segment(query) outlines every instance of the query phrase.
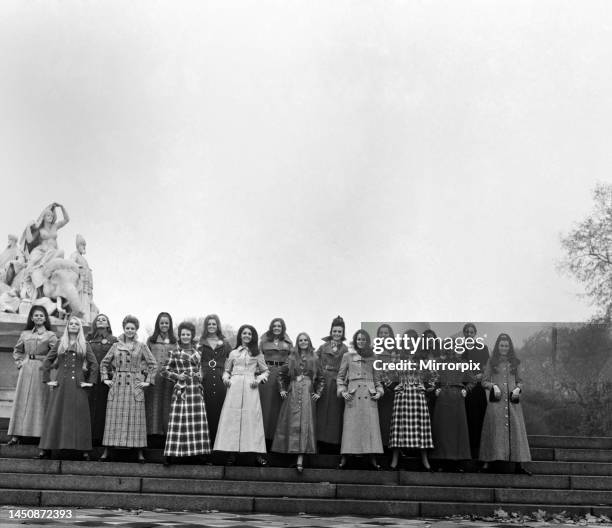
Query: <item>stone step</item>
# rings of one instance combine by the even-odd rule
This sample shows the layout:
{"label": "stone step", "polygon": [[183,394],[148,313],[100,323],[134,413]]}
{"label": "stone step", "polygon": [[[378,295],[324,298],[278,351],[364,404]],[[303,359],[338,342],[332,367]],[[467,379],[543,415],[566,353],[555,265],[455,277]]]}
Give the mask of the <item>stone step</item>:
{"label": "stone step", "polygon": [[612,515],[612,507],[593,504],[576,505],[530,502],[519,503],[505,502],[479,502],[380,500],[330,499],[322,498],[266,497],[207,495],[189,495],[109,492],[103,494],[91,491],[78,491],[50,490],[34,491],[7,489],[2,492],[0,500],[3,504],[51,507],[52,506],[97,508],[102,507],[150,510],[160,508],[173,511],[188,510],[202,511],[209,510],[217,510],[229,512],[247,512],[295,514],[302,513],[348,515],[375,515],[409,517],[438,517],[452,515],[491,515],[501,507],[507,512],[532,513],[541,510],[551,513],[559,513],[563,511],[570,514]]}
{"label": "stone step", "polygon": [[[554,456],[553,460],[559,461],[578,462],[612,462],[612,450],[594,449],[566,449],[556,448],[554,451]],[[543,458],[538,458],[538,460],[547,460]]]}
{"label": "stone step", "polygon": [[[557,503],[574,500],[576,504],[592,503],[605,504],[612,502],[612,477],[527,476],[523,475],[463,474],[343,471],[306,469],[302,475],[290,469],[204,466],[172,466],[168,468],[154,464],[141,465],[137,464],[113,463],[0,459],[1,488],[48,489],[52,490],[115,491],[154,493],[172,493],[209,495],[292,496],[300,497],[428,500],[483,502],[523,502],[512,495],[508,500],[498,493],[515,490],[542,503]],[[550,493],[544,498],[539,497],[543,492]]]}
{"label": "stone step", "polygon": [[558,489],[611,489],[612,478],[601,477],[612,477],[612,464],[556,462],[532,462],[525,465],[535,471],[533,476],[518,475],[511,473],[452,473],[444,472],[382,471],[346,470],[306,468],[300,476],[293,468],[233,466],[229,467],[183,464],[167,467],[153,463],[141,464],[121,462],[93,462],[62,460],[36,460],[29,458],[0,458],[0,473],[48,473],[84,475],[130,476],[143,477],[247,480],[282,482],[312,482],[390,484],[441,486],[512,487]]}
{"label": "stone step", "polygon": [[528,438],[530,446],[536,448],[551,448],[574,449],[605,449],[612,450],[612,436],[608,437],[586,437],[564,436],[556,436],[530,435]]}
{"label": "stone step", "polygon": [[554,475],[579,475],[602,476],[612,476],[612,463],[580,462],[570,462],[554,461],[550,462],[544,461],[533,462],[525,463],[524,466],[535,474]]}

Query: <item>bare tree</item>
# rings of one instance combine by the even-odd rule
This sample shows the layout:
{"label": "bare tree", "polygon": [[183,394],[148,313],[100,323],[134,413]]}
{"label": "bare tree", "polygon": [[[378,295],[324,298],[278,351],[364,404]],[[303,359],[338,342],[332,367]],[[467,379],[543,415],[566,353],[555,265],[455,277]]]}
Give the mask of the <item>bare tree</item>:
{"label": "bare tree", "polygon": [[595,207],[593,213],[575,226],[573,230],[561,238],[561,243],[566,253],[566,257],[560,264],[560,269],[576,279],[585,286],[585,295],[597,309],[596,319],[608,322],[612,321],[612,183],[601,183],[596,186],[593,194]]}

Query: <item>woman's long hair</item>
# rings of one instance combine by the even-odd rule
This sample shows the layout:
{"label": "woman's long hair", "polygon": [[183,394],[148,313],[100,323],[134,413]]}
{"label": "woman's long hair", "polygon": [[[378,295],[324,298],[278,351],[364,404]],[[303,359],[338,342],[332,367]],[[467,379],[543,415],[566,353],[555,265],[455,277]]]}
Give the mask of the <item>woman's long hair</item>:
{"label": "woman's long hair", "polygon": [[516,356],[512,340],[509,335],[505,333],[501,333],[497,337],[490,361],[491,368],[493,372],[497,372],[500,363],[502,359],[502,357],[499,351],[499,345],[501,341],[507,341],[509,344],[509,350],[506,357],[510,365],[510,372],[516,375],[518,366],[520,364],[520,360]]}
{"label": "woman's long hair", "polygon": [[276,322],[280,322],[281,326],[281,333],[278,339],[281,340],[290,341],[290,340],[286,332],[286,326],[285,322],[282,318],[279,317],[272,319],[272,320],[266,333],[264,334],[263,339],[272,342],[275,338],[273,332],[273,327]]}
{"label": "woman's long hair", "polygon": [[34,312],[39,311],[43,313],[45,317],[44,327],[49,331],[51,330],[50,318],[48,313],[45,307],[41,305],[32,305],[28,314],[28,318],[25,326],[25,330],[33,330],[35,325],[32,319]]}
{"label": "woman's long hair", "polygon": [[381,331],[382,329],[386,329],[388,330],[391,337],[394,337],[394,333],[393,329],[390,324],[384,323],[379,326],[377,330],[377,337],[381,337]]}
{"label": "woman's long hair", "polygon": [[[296,344],[292,349],[289,355],[288,364],[289,375],[292,379],[299,375],[299,365],[301,361],[302,354],[306,355],[306,369],[313,372],[316,372],[316,363],[317,359],[314,350],[310,336],[304,332],[300,332],[296,338]],[[299,341],[302,336],[305,336],[308,340],[308,347],[304,353],[299,347]]]}
{"label": "woman's long hair", "polygon": [[150,346],[156,343],[158,338],[160,334],[160,321],[163,316],[169,319],[168,339],[171,344],[176,344],[177,340],[174,333],[173,320],[169,313],[165,312],[162,312],[158,314],[155,324],[154,331],[147,341],[147,344]]}
{"label": "woman's long hair", "polygon": [[59,341],[58,350],[58,358],[68,350],[70,346],[69,330],[68,329],[70,322],[74,320],[78,322],[79,328],[76,340],[76,348],[77,358],[84,359],[86,355],[86,342],[82,322],[78,317],[71,315],[68,319],[63,333]]}
{"label": "woman's long hair", "polygon": [[217,324],[217,330],[216,335],[219,340],[223,340],[226,338],[222,332],[221,324],[219,316],[216,314],[209,314],[204,318],[203,328],[200,340],[200,343],[202,343],[206,340],[208,336],[208,332],[207,327],[210,320],[215,320]]}
{"label": "woman's long hair", "polygon": [[[96,317],[92,322],[91,329],[86,338],[87,341],[91,341],[97,338],[102,337],[102,331],[105,330],[108,332],[108,336],[112,336],[112,330],[109,317],[104,314],[99,313]],[[108,320],[108,327],[105,329],[97,327],[98,318],[102,316]]]}
{"label": "woman's long hair", "polygon": [[[355,332],[353,336],[352,343],[354,349],[360,356],[365,357],[369,357],[373,355],[373,350],[371,344],[371,338],[368,332],[364,330],[360,329]],[[357,346],[357,337],[362,334],[366,339],[366,343],[363,349],[359,349]]]}
{"label": "woman's long hair", "polygon": [[258,345],[258,335],[256,330],[253,326],[248,324],[244,324],[239,328],[237,336],[236,348],[243,346],[242,341],[242,333],[244,329],[250,329],[252,334],[251,342],[247,345],[243,345],[249,349],[251,356],[256,356],[260,353]]}

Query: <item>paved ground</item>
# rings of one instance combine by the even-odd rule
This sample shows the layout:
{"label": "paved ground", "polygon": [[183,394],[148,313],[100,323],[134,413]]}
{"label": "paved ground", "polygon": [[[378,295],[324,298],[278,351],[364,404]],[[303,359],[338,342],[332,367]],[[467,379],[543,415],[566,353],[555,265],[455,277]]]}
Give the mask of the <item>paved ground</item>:
{"label": "paved ground", "polygon": [[[406,519],[376,517],[372,518],[343,516],[331,517],[324,517],[309,515],[288,516],[261,514],[239,514],[212,512],[208,513],[127,511],[121,510],[87,509],[73,510],[73,519],[57,520],[11,519],[11,509],[3,505],[0,509],[0,524],[1,528],[34,527],[52,527],[56,526],[81,527],[157,528],[162,527],[191,528],[201,527],[220,528],[272,528],[291,527],[306,528],[310,527],[341,528],[376,528],[380,527],[391,528],[405,527],[420,528],[483,528],[487,527],[508,528],[519,526],[526,528],[533,528],[573,526],[587,525],[587,522],[571,524],[530,521],[520,524],[492,521],[488,522],[464,520]],[[612,524],[588,523],[592,527],[612,526]]]}

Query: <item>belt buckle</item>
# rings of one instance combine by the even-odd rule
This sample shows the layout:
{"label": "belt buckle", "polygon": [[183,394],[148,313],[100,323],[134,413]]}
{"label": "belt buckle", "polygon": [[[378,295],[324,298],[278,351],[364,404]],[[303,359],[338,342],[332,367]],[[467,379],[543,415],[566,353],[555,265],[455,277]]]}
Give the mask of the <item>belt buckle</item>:
{"label": "belt buckle", "polygon": [[208,366],[211,368],[215,368],[217,364],[217,362],[213,359],[211,359],[210,361],[209,359]]}

